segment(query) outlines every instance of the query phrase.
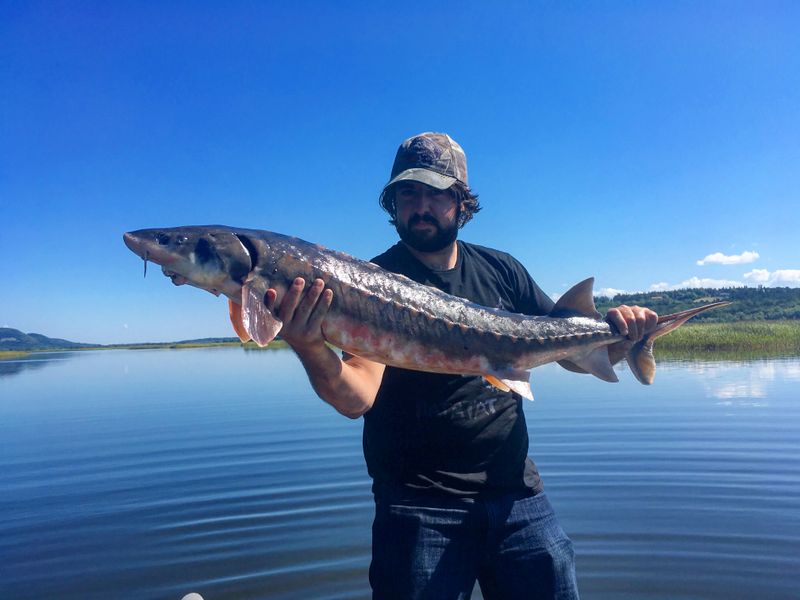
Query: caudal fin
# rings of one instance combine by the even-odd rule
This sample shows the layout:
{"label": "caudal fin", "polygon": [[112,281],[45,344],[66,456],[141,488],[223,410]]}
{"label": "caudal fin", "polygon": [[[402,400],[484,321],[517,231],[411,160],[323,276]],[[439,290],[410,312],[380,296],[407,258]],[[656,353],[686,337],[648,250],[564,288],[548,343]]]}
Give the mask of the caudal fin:
{"label": "caudal fin", "polygon": [[731,304],[729,301],[720,301],[672,314],[659,317],[656,329],[649,333],[641,340],[632,346],[628,352],[626,358],[629,365],[636,378],[642,383],[647,385],[651,384],[654,378],[656,367],[653,351],[653,344],[655,339],[672,331],[699,313]]}

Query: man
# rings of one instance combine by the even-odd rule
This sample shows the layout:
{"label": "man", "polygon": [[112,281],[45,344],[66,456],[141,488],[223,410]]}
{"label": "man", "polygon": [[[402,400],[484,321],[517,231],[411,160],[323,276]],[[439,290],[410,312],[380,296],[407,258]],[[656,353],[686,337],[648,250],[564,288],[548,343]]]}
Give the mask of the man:
{"label": "man", "polygon": [[[297,352],[318,395],[348,417],[364,416],[364,451],[376,501],[370,581],[375,598],[434,599],[469,598],[477,579],[485,598],[508,600],[517,598],[578,599],[571,542],[560,527],[546,497],[534,463],[527,457],[528,439],[521,398],[514,393],[500,391],[480,378],[418,372],[381,365],[355,356],[340,357],[325,345],[320,327],[334,295],[317,279],[306,292],[303,279],[296,280],[277,308],[275,290],[267,291],[267,304],[285,322],[280,335]],[[424,133],[408,139],[400,147],[380,200],[402,240],[372,262],[476,303],[533,315],[546,315],[554,306],[520,263],[507,254],[457,240],[458,231],[480,208],[477,197],[469,188],[465,155],[460,146],[445,133]],[[621,306],[608,312],[607,319],[632,341],[655,327],[657,315],[646,308]]]}

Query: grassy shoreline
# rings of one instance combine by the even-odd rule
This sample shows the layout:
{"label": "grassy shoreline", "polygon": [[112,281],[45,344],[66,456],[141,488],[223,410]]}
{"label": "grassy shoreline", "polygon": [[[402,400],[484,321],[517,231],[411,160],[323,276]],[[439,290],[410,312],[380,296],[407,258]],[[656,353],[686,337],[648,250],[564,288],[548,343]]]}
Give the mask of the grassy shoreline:
{"label": "grassy shoreline", "polygon": [[103,346],[82,348],[79,350],[158,350],[165,349],[174,350],[208,348],[230,348],[239,347],[247,351],[264,351],[289,348],[288,344],[281,340],[274,340],[266,347],[260,347],[253,342],[242,343],[238,341],[222,342],[176,342],[154,343],[122,344],[118,344]]}
{"label": "grassy shoreline", "polygon": [[746,321],[722,323],[689,323],[656,341],[655,346],[656,357],[669,358],[693,358],[702,357],[725,358],[753,358],[800,354],[800,320],[786,320],[784,321]]}
{"label": "grassy shoreline", "polygon": [[274,340],[267,348],[261,348],[253,342],[243,344],[237,341],[223,342],[191,342],[185,343],[177,342],[125,344],[118,344],[99,346],[88,346],[76,348],[52,348],[21,351],[0,351],[0,361],[17,359],[26,357],[36,353],[57,352],[73,352],[107,350],[163,350],[209,348],[240,347],[247,351],[256,351],[280,349],[288,348],[288,344],[280,340]]}
{"label": "grassy shoreline", "polygon": [[[655,353],[657,358],[753,358],[800,354],[800,320],[785,320],[781,321],[745,321],[722,323],[689,323],[656,341]],[[246,350],[264,350],[251,341],[245,344],[235,341],[223,342],[155,343],[121,344],[73,349],[58,349],[23,351],[0,351],[0,361],[22,358],[36,352],[75,350],[99,350],[182,349],[232,347],[242,347]],[[278,340],[269,345],[268,350],[289,347],[285,342]]]}
{"label": "grassy shoreline", "polygon": [[242,343],[237,341],[223,342],[191,342],[183,343],[179,342],[157,343],[123,344],[117,344],[107,346],[84,348],[88,350],[115,349],[135,350],[146,349],[185,349],[208,348],[237,347],[241,347],[246,350],[267,350],[288,348],[288,344],[280,340],[273,340],[268,347],[262,348],[253,342]]}
{"label": "grassy shoreline", "polygon": [[0,351],[0,360],[8,360],[22,358],[30,355],[33,351]]}

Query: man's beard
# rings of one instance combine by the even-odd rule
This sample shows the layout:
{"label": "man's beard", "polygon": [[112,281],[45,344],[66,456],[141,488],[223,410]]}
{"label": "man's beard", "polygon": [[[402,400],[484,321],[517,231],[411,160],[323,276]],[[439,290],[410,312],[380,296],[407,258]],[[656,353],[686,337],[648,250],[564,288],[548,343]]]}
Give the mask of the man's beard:
{"label": "man's beard", "polygon": [[[456,240],[458,232],[457,220],[455,220],[448,226],[444,228],[430,215],[414,215],[409,221],[407,226],[398,221],[396,227],[401,240],[414,249],[421,252],[436,252],[442,250],[451,244]],[[435,227],[435,232],[430,236],[427,231],[420,231],[411,229],[415,224],[421,222],[429,223]]]}

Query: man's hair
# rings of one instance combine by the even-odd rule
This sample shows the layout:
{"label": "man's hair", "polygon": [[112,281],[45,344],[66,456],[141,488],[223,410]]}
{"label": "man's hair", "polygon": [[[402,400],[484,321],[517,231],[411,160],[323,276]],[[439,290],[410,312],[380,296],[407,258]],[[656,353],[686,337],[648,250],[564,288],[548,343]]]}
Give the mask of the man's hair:
{"label": "man's hair", "polygon": [[[456,181],[449,189],[452,193],[456,201],[456,205],[458,209],[458,227],[462,228],[466,223],[472,219],[473,215],[482,209],[478,200],[478,195],[471,190],[468,186],[460,181]],[[389,214],[390,218],[389,222],[396,227],[397,224],[395,198],[396,185],[403,182],[398,182],[387,187],[381,194],[379,198],[379,202],[382,208]]]}

